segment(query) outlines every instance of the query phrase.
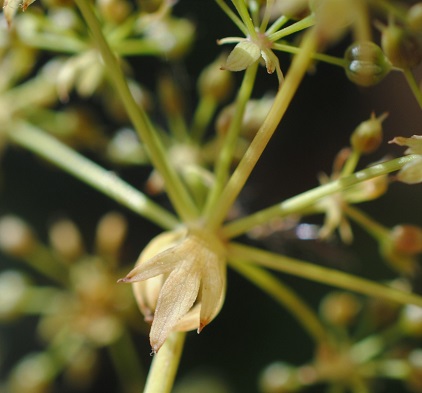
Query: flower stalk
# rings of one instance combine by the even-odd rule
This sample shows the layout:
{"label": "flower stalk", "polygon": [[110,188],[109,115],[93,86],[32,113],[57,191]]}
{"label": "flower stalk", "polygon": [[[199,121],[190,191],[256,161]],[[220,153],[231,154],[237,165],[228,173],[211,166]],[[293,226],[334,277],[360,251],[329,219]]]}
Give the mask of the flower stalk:
{"label": "flower stalk", "polygon": [[172,201],[174,207],[183,221],[190,222],[196,219],[198,215],[196,207],[192,199],[172,165],[168,161],[165,149],[157,133],[154,129],[148,117],[142,108],[137,105],[129,89],[128,85],[116,58],[112,51],[103,34],[99,22],[94,13],[90,3],[84,0],[75,0],[92,33],[99,50],[106,65],[109,77],[116,90],[120,96],[133,124],[141,139],[147,147],[151,161],[163,177],[165,181],[166,187],[169,197]]}
{"label": "flower stalk", "polygon": [[215,230],[224,220],[228,212],[250,175],[252,171],[285,113],[297,89],[307,70],[317,46],[317,37],[314,30],[310,30],[304,37],[301,47],[301,52],[295,57],[283,83],[276,96],[273,104],[264,122],[260,128],[248,149],[245,153],[222,193],[211,209],[215,214],[208,218],[206,225],[209,229]]}

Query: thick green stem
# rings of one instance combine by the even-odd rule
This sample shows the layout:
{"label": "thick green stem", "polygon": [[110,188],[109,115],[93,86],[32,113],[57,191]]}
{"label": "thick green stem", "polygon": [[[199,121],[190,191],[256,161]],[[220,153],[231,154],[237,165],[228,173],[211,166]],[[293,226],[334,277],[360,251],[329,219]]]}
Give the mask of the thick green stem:
{"label": "thick green stem", "polygon": [[305,37],[301,46],[302,50],[294,59],[291,65],[284,81],[276,96],[273,104],[264,122],[260,128],[252,142],[216,203],[213,216],[208,219],[207,226],[211,229],[215,229],[222,223],[232,205],[245,184],[260,157],[281,120],[294,96],[301,81],[308,68],[312,55],[315,51],[317,43],[317,38],[312,29]]}
{"label": "thick green stem", "polygon": [[137,105],[130,91],[126,80],[118,63],[117,59],[111,50],[102,32],[100,24],[93,10],[90,2],[85,0],[75,0],[75,1],[88,25],[104,61],[110,80],[118,93],[138,134],[147,147],[151,160],[155,167],[160,173],[164,179],[167,192],[170,199],[175,209],[184,222],[189,222],[195,220],[198,215],[196,207],[177,173],[167,158],[167,154],[157,133],[143,109]]}
{"label": "thick green stem", "polygon": [[142,193],[125,182],[112,172],[108,171],[89,160],[60,142],[46,133],[27,123],[19,122],[9,134],[10,139],[21,146],[28,149],[59,167],[94,188],[123,205],[160,226],[166,229],[171,229],[179,224],[178,220],[169,212],[153,202]]}
{"label": "thick green stem", "polygon": [[414,294],[402,291],[358,277],[352,275],[347,273],[331,269],[266,251],[232,242],[228,246],[228,257],[234,259],[239,259],[246,262],[251,261],[256,264],[317,282],[352,291],[377,298],[389,300],[402,304],[413,304],[422,307],[422,297]]}
{"label": "thick green stem", "polygon": [[366,169],[336,180],[305,192],[284,201],[280,203],[228,224],[222,229],[222,235],[227,238],[232,238],[247,232],[254,227],[270,221],[276,217],[284,217],[294,213],[298,213],[312,205],[320,199],[344,190],[354,185],[367,180],[399,170],[407,163],[417,158],[417,155],[407,155],[390,161],[375,165]]}
{"label": "thick green stem", "polygon": [[186,334],[185,332],[173,332],[166,340],[164,344],[154,357],[148,376],[145,388],[143,393],[169,393],[171,392],[183,349],[184,342]]}
{"label": "thick green stem", "polygon": [[314,340],[320,345],[326,342],[327,338],[326,330],[313,310],[291,289],[270,273],[259,267],[240,261],[230,260],[229,265],[262,290],[271,296],[291,312],[291,313]]}

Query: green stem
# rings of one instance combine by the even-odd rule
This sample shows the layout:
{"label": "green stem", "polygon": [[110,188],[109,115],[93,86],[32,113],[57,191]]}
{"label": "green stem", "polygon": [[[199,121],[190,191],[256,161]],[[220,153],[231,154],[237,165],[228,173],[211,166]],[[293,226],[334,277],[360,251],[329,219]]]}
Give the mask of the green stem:
{"label": "green stem", "polygon": [[177,370],[180,360],[183,348],[186,332],[173,332],[166,340],[164,344],[154,357],[148,376],[145,388],[143,393],[170,393],[172,389]]}
{"label": "green stem", "polygon": [[224,0],[215,0],[216,2],[223,11],[232,21],[242,32],[246,37],[248,35],[248,31],[245,26],[242,22],[240,18],[235,14],[225,2]]}
{"label": "green stem", "polygon": [[[313,59],[344,68],[346,67],[347,63],[344,58],[340,58],[322,53],[314,53],[312,56]],[[293,54],[298,54],[302,49],[288,44],[277,43],[273,43],[271,49]]]}
{"label": "green stem", "polygon": [[341,177],[344,177],[349,175],[353,173],[355,169],[356,168],[361,156],[360,152],[354,149],[353,149],[351,153],[347,159],[342,169],[341,173]]}
{"label": "green stem", "polygon": [[413,304],[422,307],[422,297],[414,294],[402,291],[358,277],[352,275],[344,272],[338,271],[299,260],[280,255],[270,252],[232,242],[227,246],[228,258],[233,259],[240,259],[246,261],[252,261],[257,264],[286,273],[324,284],[352,291],[369,296],[393,301],[402,304]]}
{"label": "green stem", "polygon": [[242,84],[238,93],[235,105],[236,110],[226,135],[225,135],[222,148],[220,154],[218,155],[215,170],[215,182],[206,202],[205,217],[208,217],[214,213],[214,209],[223,188],[226,184],[229,176],[230,167],[232,163],[234,153],[241,128],[247,103],[250,98],[253,89],[258,67],[258,61],[256,63],[247,68],[244,77]]}
{"label": "green stem", "polygon": [[367,180],[399,170],[407,163],[417,158],[417,155],[408,155],[376,165],[350,175],[320,186],[295,196],[280,203],[272,206],[240,219],[234,221],[224,226],[222,231],[222,235],[227,238],[232,238],[247,232],[254,227],[270,221],[276,217],[284,217],[294,213],[298,213],[312,205],[321,198],[331,195],[344,190],[354,185]]}
{"label": "green stem", "polygon": [[418,103],[421,108],[422,108],[422,92],[417,81],[416,80],[414,75],[410,69],[404,69],[403,72],[406,79]]}
{"label": "green stem", "polygon": [[326,329],[321,323],[314,311],[291,289],[270,273],[259,267],[240,261],[230,260],[229,265],[262,290],[267,293],[291,312],[291,313],[314,340],[320,345],[326,342],[327,338]]}
{"label": "green stem", "polygon": [[289,21],[289,18],[287,16],[283,15],[276,20],[272,23],[272,24],[266,31],[267,36],[268,36],[276,32]]}
{"label": "green stem", "polygon": [[345,205],[342,211],[350,218],[357,223],[366,231],[372,236],[379,242],[381,242],[387,238],[389,238],[389,233],[390,233],[389,229],[385,227],[377,222],[360,210],[350,205]]}
{"label": "green stem", "polygon": [[315,23],[315,18],[313,14],[312,14],[308,16],[295,23],[276,32],[269,35],[268,38],[270,41],[274,42],[284,37],[298,32],[308,28],[314,25]]}
{"label": "green stem", "polygon": [[135,212],[162,227],[166,229],[171,229],[179,224],[178,219],[161,207],[148,199],[148,197],[125,182],[112,172],[108,171],[94,163],[60,142],[54,138],[28,123],[20,122],[9,134],[10,139],[21,146],[28,149],[59,167],[82,181]]}
{"label": "green stem", "polygon": [[137,132],[147,148],[151,160],[155,167],[160,173],[164,179],[167,192],[170,199],[175,209],[184,222],[194,221],[198,215],[196,207],[177,173],[175,169],[168,160],[165,149],[156,131],[153,127],[148,117],[143,109],[137,105],[130,91],[126,80],[118,63],[117,59],[111,50],[102,32],[100,24],[92,8],[91,2],[84,0],[75,0],[75,1],[92,33],[107,69],[109,77],[120,97]]}
{"label": "green stem", "polygon": [[246,35],[250,37],[253,41],[257,39],[257,33],[252,19],[249,13],[248,9],[244,0],[231,0],[240,16],[243,23],[246,27],[247,31]]}
{"label": "green stem", "polygon": [[217,102],[213,97],[209,95],[205,95],[200,97],[199,103],[195,111],[191,128],[191,140],[198,144],[202,142],[204,135],[206,131],[206,127],[209,125],[212,118],[216,110],[217,106]]}
{"label": "green stem", "polygon": [[315,51],[317,42],[317,38],[312,29],[305,37],[301,46],[302,50],[293,60],[285,79],[275,98],[272,106],[264,122],[260,128],[248,149],[245,153],[215,205],[214,213],[207,224],[209,228],[216,228],[221,224],[235,200],[245,184],[249,176],[256,164],[286,111],[304,75],[308,68],[312,55]]}
{"label": "green stem", "polygon": [[23,42],[29,46],[33,48],[44,50],[52,51],[60,53],[72,54],[76,54],[88,49],[90,48],[86,43],[74,37],[70,36],[48,33],[41,33],[33,35],[23,37]]}

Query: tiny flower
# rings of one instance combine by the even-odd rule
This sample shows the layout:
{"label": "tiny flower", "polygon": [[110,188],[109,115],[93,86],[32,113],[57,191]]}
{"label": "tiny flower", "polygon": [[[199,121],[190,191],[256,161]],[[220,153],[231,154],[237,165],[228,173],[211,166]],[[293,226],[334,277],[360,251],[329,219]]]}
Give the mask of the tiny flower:
{"label": "tiny flower", "polygon": [[227,38],[218,41],[219,44],[238,42],[237,44],[228,57],[225,64],[221,68],[222,70],[237,71],[241,71],[246,69],[262,57],[268,73],[271,74],[276,71],[280,83],[283,79],[283,77],[278,58],[271,49],[272,44],[265,34],[259,34],[255,40],[248,38],[239,38],[235,37]]}
{"label": "tiny flower", "polygon": [[406,163],[399,172],[397,176],[398,180],[410,184],[414,184],[422,182],[422,135],[414,135],[410,138],[400,137],[396,137],[388,143],[393,143],[397,144],[401,146],[407,146],[408,148],[405,152],[405,154],[416,154],[417,156],[413,161]]}
{"label": "tiny flower", "polygon": [[[150,335],[150,342],[154,352],[158,351],[172,330],[190,330],[197,329],[199,333],[205,326],[215,318],[221,308],[224,299],[226,286],[226,267],[224,249],[220,241],[209,234],[198,230],[188,230],[183,236],[166,234],[170,247],[160,252],[160,248],[165,246],[162,236],[157,240],[162,244],[157,245],[157,254],[146,260],[142,254],[135,267],[126,277],[119,280],[119,282],[135,283],[164,275],[164,284],[154,282],[154,288],[159,290],[158,296],[153,314]],[[153,308],[154,299],[144,299],[145,293],[138,293],[141,297],[139,304],[141,311],[149,301],[149,307]]]}
{"label": "tiny flower", "polygon": [[[386,192],[388,184],[387,176],[381,176],[364,181],[353,186],[339,193],[323,198],[314,205],[316,209],[325,213],[325,220],[319,234],[320,238],[325,239],[329,238],[337,228],[344,243],[351,243],[353,239],[351,227],[343,211],[348,204],[353,204],[373,200],[381,196]],[[320,177],[320,184],[328,183],[328,181],[337,178],[338,174],[335,171],[329,179],[324,173]]]}

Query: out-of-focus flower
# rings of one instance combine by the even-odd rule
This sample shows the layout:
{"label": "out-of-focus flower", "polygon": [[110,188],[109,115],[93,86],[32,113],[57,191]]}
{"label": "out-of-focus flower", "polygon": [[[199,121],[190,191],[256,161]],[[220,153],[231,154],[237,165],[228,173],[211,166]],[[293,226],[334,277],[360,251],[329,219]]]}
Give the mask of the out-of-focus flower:
{"label": "out-of-focus flower", "polygon": [[[381,176],[359,183],[343,191],[324,198],[319,201],[314,205],[317,212],[325,212],[325,222],[321,229],[319,234],[321,238],[325,239],[331,236],[335,229],[339,230],[342,240],[346,243],[351,243],[353,236],[350,225],[343,212],[344,208],[349,204],[359,203],[372,200],[378,198],[386,192],[388,185],[388,180],[387,176]],[[340,174],[339,168],[335,169],[330,177],[322,173],[319,180],[322,185],[338,178]],[[351,153],[348,149],[340,152],[338,157],[347,156]]]}
{"label": "out-of-focus flower", "polygon": [[19,8],[20,8],[24,11],[26,10],[28,6],[34,2],[36,0],[4,0],[3,5],[3,12],[7,22],[10,27],[11,24],[14,16]]}
{"label": "out-of-focus flower", "polygon": [[394,143],[401,146],[407,146],[408,148],[405,152],[405,154],[415,154],[418,156],[413,160],[405,165],[399,172],[397,176],[398,180],[410,184],[414,184],[422,182],[422,135],[414,135],[410,138],[402,137],[396,137],[388,143]]}
{"label": "out-of-focus flower", "polygon": [[[142,253],[135,267],[126,277],[119,280],[121,282],[134,283],[136,296],[141,310],[145,315],[147,319],[152,319],[150,338],[151,345],[154,352],[158,351],[171,331],[176,330],[186,331],[196,329],[200,332],[207,324],[213,320],[220,310],[224,300],[226,288],[226,265],[224,248],[218,239],[208,233],[196,229],[182,232],[167,233],[156,238],[149,245],[144,253]],[[139,287],[138,281],[155,279],[148,292],[143,284]]]}

